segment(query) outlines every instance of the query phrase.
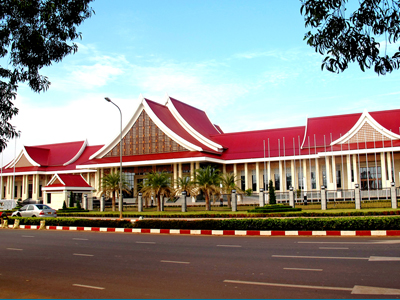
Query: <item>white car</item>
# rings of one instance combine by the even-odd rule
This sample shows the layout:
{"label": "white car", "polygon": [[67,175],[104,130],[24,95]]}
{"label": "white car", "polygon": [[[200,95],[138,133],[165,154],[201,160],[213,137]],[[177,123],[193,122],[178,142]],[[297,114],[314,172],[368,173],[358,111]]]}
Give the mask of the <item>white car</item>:
{"label": "white car", "polygon": [[56,210],[53,209],[47,205],[43,204],[29,204],[22,207],[18,210],[12,213],[11,217],[57,217],[57,215]]}

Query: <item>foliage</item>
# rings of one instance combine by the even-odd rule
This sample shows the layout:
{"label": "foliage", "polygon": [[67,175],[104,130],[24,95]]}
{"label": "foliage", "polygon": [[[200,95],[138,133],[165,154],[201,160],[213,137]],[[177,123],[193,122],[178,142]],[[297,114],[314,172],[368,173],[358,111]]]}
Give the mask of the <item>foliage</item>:
{"label": "foliage", "polygon": [[171,179],[169,174],[165,172],[158,172],[152,171],[151,173],[147,174],[145,178],[146,178],[145,182],[141,191],[144,197],[150,198],[153,194],[155,196],[157,203],[157,210],[161,212],[161,201],[163,201],[162,197],[168,197],[173,194],[173,189],[170,185]]}
{"label": "foliage", "polygon": [[245,194],[248,196],[251,196],[253,194],[253,190],[250,188],[245,190]]}
{"label": "foliage", "polygon": [[74,207],[75,200],[75,196],[73,192],[71,190],[69,201],[69,207]]}
{"label": "foliage", "polygon": [[181,196],[183,191],[185,191],[187,192],[187,196],[194,196],[198,195],[199,191],[194,181],[188,176],[183,176],[185,177],[178,177],[175,182],[177,187],[176,187],[174,191],[174,195],[178,197]]}
{"label": "foliage", "polygon": [[63,204],[62,208],[63,210],[67,210],[66,202],[64,201],[63,200]]}
{"label": "foliage", "polygon": [[195,170],[196,174],[195,181],[194,181],[198,188],[203,192],[205,196],[206,208],[207,211],[211,210],[210,199],[210,195],[219,193],[220,175],[220,171],[209,165],[207,167]]}
{"label": "foliage", "polygon": [[[374,67],[374,71],[379,75],[384,75],[400,67],[400,52],[396,51],[390,56],[387,52],[387,46],[396,43],[400,36],[399,0],[361,0],[348,3],[348,0],[302,0],[301,13],[305,19],[305,25],[311,27],[316,32],[308,31],[304,38],[314,50],[325,57],[320,68],[337,73],[342,72],[348,68],[349,63],[353,62],[357,63],[362,71]],[[384,42],[379,43],[380,39]]]}
{"label": "foliage", "polygon": [[[116,202],[116,192],[119,192],[120,188],[120,173],[119,171],[115,173],[110,173],[106,175],[101,179],[102,183],[103,193],[110,194],[111,192],[112,204],[112,210],[115,211],[116,209],[115,200]],[[124,174],[122,174],[122,190],[129,194],[131,193],[128,183],[125,178]]]}
{"label": "foliage", "polygon": [[276,201],[275,188],[274,188],[272,180],[271,181],[270,179],[268,188],[269,198],[269,204],[276,204]]}
{"label": "foliage", "polygon": [[76,199],[76,208],[79,210],[83,209],[82,208],[79,200],[77,196]]}
{"label": "foliage", "polygon": [[228,195],[227,196],[228,207],[231,207],[231,196],[232,190],[236,190],[237,192],[238,193],[243,192],[242,191],[237,184],[238,180],[236,176],[233,172],[229,172],[231,173],[226,173],[222,174],[220,178],[220,182],[222,185],[222,192]]}
{"label": "foliage", "polygon": [[50,87],[50,82],[47,77],[38,73],[45,66],[49,66],[54,62],[59,62],[67,55],[76,52],[78,48],[76,44],[71,42],[81,37],[81,33],[77,31],[77,27],[94,12],[88,5],[93,0],[34,0],[28,1],[2,0],[0,11],[0,57],[3,63],[0,68],[0,151],[4,149],[9,139],[19,135],[14,126],[9,123],[12,117],[18,114],[18,110],[13,103],[17,92],[18,84],[26,82],[33,91],[38,92],[46,91]]}

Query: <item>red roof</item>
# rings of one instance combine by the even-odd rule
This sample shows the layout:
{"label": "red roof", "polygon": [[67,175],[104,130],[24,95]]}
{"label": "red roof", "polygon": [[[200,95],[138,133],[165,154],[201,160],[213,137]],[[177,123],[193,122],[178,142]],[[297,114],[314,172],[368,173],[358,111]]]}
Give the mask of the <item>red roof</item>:
{"label": "red roof", "polygon": [[91,188],[91,186],[85,181],[81,175],[65,174],[57,174],[60,179],[61,179],[63,183],[62,183],[58,180],[57,180],[52,184],[45,186],[48,187],[86,187]]}
{"label": "red roof", "polygon": [[205,112],[182,102],[173,98],[169,97],[172,103],[182,118],[194,129],[203,136],[208,138],[212,135],[219,134],[218,130],[213,126]]}
{"label": "red roof", "polygon": [[302,143],[305,129],[304,125],[299,127],[293,127],[277,129],[264,130],[241,132],[220,134],[211,137],[214,141],[223,145],[227,148],[223,153],[221,158],[226,160],[239,159],[262,158],[264,157],[264,140],[265,142],[265,157],[273,157],[299,155],[299,139]]}
{"label": "red roof", "polygon": [[[357,122],[363,114],[360,113],[351,114],[341,115],[310,118],[308,119],[307,126],[306,140],[304,142],[304,147],[308,148],[308,139],[310,139],[310,145],[312,148],[315,146],[314,137],[315,136],[316,147],[324,147],[324,145],[330,145],[331,141],[334,141],[345,135]],[[388,130],[399,135],[399,129],[400,109],[396,110],[373,112],[369,113],[374,120]]]}
{"label": "red roof", "polygon": [[201,148],[208,151],[215,151],[205,146],[196,139],[181,126],[172,114],[169,109],[165,106],[150,100],[146,99],[146,101],[151,109],[165,126],[166,126],[177,135],[188,142]]}
{"label": "red roof", "polygon": [[35,146],[31,147],[29,146],[25,146],[26,151],[31,158],[42,166],[60,166],[66,163],[76,156],[79,151],[84,145],[86,141],[75,142],[54,144]]}
{"label": "red roof", "polygon": [[[15,172],[49,172],[72,171],[76,170],[76,166],[88,160],[90,156],[99,150],[103,145],[90,146],[86,146],[81,154],[79,156],[79,151],[83,148],[85,141],[81,142],[77,142],[54,144],[35,146],[24,146],[29,156],[41,166],[16,167]],[[11,167],[9,168],[3,168],[3,173],[13,173],[15,169]],[[74,158],[78,158],[71,163],[64,166],[65,163],[69,162]]]}

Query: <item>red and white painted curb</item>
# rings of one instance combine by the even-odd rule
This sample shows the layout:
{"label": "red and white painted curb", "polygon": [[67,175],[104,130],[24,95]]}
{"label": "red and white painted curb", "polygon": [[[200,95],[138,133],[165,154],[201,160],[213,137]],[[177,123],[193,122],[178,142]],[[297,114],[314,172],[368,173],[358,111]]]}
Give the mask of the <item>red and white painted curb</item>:
{"label": "red and white painted curb", "polygon": [[[334,231],[336,230],[318,231],[279,231],[271,230],[273,231],[255,230],[200,230],[178,229],[154,229],[132,228],[117,228],[95,227],[84,227],[62,226],[46,226],[46,229],[51,230],[78,231],[110,232],[160,234],[173,234],[196,235],[234,236],[400,236],[400,230],[362,230],[348,231],[342,230]],[[20,225],[20,229],[39,229],[40,225]],[[8,228],[13,228],[13,225],[9,225]]]}

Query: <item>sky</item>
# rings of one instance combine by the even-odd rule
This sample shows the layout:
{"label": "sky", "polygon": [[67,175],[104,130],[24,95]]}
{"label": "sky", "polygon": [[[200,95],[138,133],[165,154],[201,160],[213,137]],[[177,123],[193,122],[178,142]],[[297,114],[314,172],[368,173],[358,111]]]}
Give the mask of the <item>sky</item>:
{"label": "sky", "polygon": [[[300,0],[96,0],[91,4],[96,13],[79,27],[83,39],[76,41],[79,47],[77,53],[41,70],[41,74],[48,76],[52,86],[44,93],[35,93],[25,84],[20,85],[15,103],[20,113],[11,121],[21,133],[21,137],[10,141],[2,157],[2,165],[7,163],[26,146],[87,140],[90,145],[105,145],[119,134],[120,116],[116,107],[105,101],[103,97],[108,97],[122,109],[123,124],[127,123],[140,103],[140,95],[165,105],[167,95],[205,111],[212,122],[220,126],[224,132],[232,132],[306,125],[307,117],[312,117],[393,109],[400,108],[400,71],[380,77],[370,69],[363,73],[355,64],[343,73],[336,74],[321,70],[322,57],[302,39],[308,30],[300,13]],[[388,49],[393,50],[396,45],[389,45]]]}

